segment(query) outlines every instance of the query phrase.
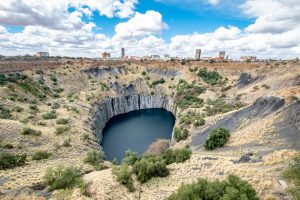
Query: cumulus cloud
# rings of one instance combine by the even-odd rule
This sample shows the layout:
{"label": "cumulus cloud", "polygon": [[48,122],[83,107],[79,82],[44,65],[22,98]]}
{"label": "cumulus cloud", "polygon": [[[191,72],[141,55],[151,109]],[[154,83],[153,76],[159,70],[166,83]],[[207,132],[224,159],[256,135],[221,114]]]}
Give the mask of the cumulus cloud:
{"label": "cumulus cloud", "polygon": [[[128,18],[134,14],[135,5],[137,4],[137,0],[66,0],[53,0],[49,1],[39,0],[7,0],[1,1],[0,8],[0,24],[9,25],[22,25],[20,26],[36,25],[56,29],[79,29],[83,27],[85,23],[82,20],[83,15],[90,17],[93,15],[93,11],[97,11],[101,15],[106,16],[110,18],[115,16],[122,18]],[[69,8],[76,9],[70,13]]]}
{"label": "cumulus cloud", "polygon": [[293,29],[299,25],[300,21],[300,2],[297,0],[247,0],[241,7],[244,13],[248,16],[257,18],[254,24],[251,24],[246,30],[250,32],[259,33],[282,33]]}
{"label": "cumulus cloud", "polygon": [[115,38],[122,39],[126,39],[148,35],[154,34],[161,33],[163,29],[167,29],[168,27],[166,23],[162,21],[162,16],[159,12],[153,11],[148,11],[144,14],[143,14],[136,12],[135,16],[126,22],[117,24],[115,28],[115,32],[116,32]]}

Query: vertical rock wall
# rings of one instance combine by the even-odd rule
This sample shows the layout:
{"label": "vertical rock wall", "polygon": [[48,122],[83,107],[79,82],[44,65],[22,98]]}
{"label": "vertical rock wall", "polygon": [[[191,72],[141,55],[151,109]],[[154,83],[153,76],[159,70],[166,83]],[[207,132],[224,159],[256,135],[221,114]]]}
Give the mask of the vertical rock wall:
{"label": "vertical rock wall", "polygon": [[97,105],[95,113],[92,120],[93,129],[96,136],[100,143],[102,142],[102,131],[109,120],[113,117],[117,115],[126,113],[132,111],[151,108],[163,108],[171,112],[175,115],[176,113],[176,107],[173,99],[168,96],[161,94],[156,94],[152,95],[148,94],[132,94],[130,95],[111,98],[108,98],[101,102]]}

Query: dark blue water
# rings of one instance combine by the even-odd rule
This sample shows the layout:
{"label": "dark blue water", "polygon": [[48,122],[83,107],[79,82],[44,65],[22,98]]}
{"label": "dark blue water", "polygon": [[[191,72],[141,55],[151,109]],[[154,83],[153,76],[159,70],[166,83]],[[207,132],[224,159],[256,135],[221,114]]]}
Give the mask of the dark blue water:
{"label": "dark blue water", "polygon": [[123,159],[127,150],[130,149],[140,154],[141,155],[147,149],[150,144],[160,138],[167,139],[171,139],[172,131],[175,122],[175,118],[173,114],[169,112],[164,109],[143,109],[145,110],[134,111],[124,114],[118,115],[110,119],[103,131],[103,136],[102,145],[106,156],[108,160],[113,160],[115,157],[119,162]]}

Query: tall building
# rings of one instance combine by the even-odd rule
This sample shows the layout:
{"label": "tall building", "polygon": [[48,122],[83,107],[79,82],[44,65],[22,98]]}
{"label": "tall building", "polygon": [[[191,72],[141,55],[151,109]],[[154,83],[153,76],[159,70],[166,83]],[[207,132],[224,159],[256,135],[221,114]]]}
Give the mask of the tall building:
{"label": "tall building", "polygon": [[219,54],[219,58],[221,59],[225,59],[225,51],[220,51]]}
{"label": "tall building", "polygon": [[201,57],[201,49],[196,49],[195,59],[200,59]]}
{"label": "tall building", "polygon": [[102,59],[105,59],[110,58],[110,53],[106,52],[103,52],[102,55]]}
{"label": "tall building", "polygon": [[121,58],[124,58],[125,56],[125,48],[121,48]]}
{"label": "tall building", "polygon": [[37,52],[36,56],[39,57],[49,57],[49,53],[47,52]]}

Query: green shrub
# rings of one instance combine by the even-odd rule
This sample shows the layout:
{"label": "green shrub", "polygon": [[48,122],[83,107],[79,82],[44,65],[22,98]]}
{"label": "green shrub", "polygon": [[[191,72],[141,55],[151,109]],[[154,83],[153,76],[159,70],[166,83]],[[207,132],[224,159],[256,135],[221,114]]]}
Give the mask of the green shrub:
{"label": "green shrub", "polygon": [[49,168],[47,169],[45,174],[43,178],[46,185],[49,186],[50,191],[61,189],[70,189],[79,186],[83,183],[80,170],[74,167],[67,167],[59,166],[59,167],[55,169]]}
{"label": "green shrub", "polygon": [[47,120],[51,119],[55,119],[57,116],[57,114],[55,110],[50,111],[48,112],[43,114],[42,117],[43,119]]}
{"label": "green shrub", "polygon": [[152,84],[154,86],[160,84],[164,84],[165,82],[164,78],[159,79],[161,80],[153,81]]}
{"label": "green shrub", "polygon": [[138,155],[137,153],[130,150],[128,150],[127,152],[126,150],[126,155],[122,162],[128,165],[134,165],[135,163],[139,158],[138,159]]}
{"label": "green shrub", "polygon": [[56,122],[56,124],[63,125],[70,123],[69,122],[69,120],[68,119],[60,118],[62,119],[58,119]]}
{"label": "green shrub", "polygon": [[242,180],[238,176],[230,175],[227,180],[221,181],[214,181],[210,182],[204,179],[200,179],[195,183],[183,185],[174,193],[167,200],[191,200],[195,199],[214,200],[258,200],[255,189],[247,182]]}
{"label": "green shrub", "polygon": [[0,119],[11,119],[12,117],[11,111],[3,105],[0,104]]}
{"label": "green shrub", "polygon": [[182,140],[186,140],[188,136],[188,132],[189,133],[187,129],[183,129],[183,130],[179,128],[175,128],[174,133],[174,137],[176,140],[178,142]]}
{"label": "green shrub", "polygon": [[142,183],[144,183],[151,179],[153,177],[164,177],[168,175],[169,174],[169,170],[167,169],[165,160],[160,157],[161,156],[155,156],[151,155],[149,156],[144,156],[134,164],[133,171],[137,176],[138,180]]}
{"label": "green shrub", "polygon": [[70,131],[70,126],[58,126],[60,127],[56,127],[55,132],[56,135],[59,135],[64,133],[68,131],[69,129]]}
{"label": "green shrub", "polygon": [[293,187],[289,188],[289,191],[297,200],[300,199],[300,154],[298,154],[293,160],[290,164],[289,167],[285,170],[283,174],[285,178],[293,184]]}
{"label": "green shrub", "polygon": [[118,182],[124,185],[128,188],[129,191],[133,191],[134,189],[132,175],[132,173],[128,165],[124,163],[120,166],[114,166],[113,169],[113,173],[116,177]]}
{"label": "green shrub", "polygon": [[39,110],[37,105],[30,105],[29,108],[30,109],[34,111],[38,111]]}
{"label": "green shrub", "polygon": [[146,71],[143,71],[141,74],[144,76],[147,74]]}
{"label": "green shrub", "polygon": [[222,128],[217,128],[219,129],[215,129],[209,133],[209,135],[205,142],[204,146],[206,150],[212,150],[216,148],[222,147],[226,144],[229,139],[230,135],[229,130]]}
{"label": "green shrub", "polygon": [[0,155],[0,170],[11,169],[15,167],[24,165],[26,161],[26,154],[14,154],[1,152]]}
{"label": "green shrub", "polygon": [[175,163],[180,163],[184,162],[189,159],[192,153],[193,152],[189,149],[185,148],[183,149],[177,149],[175,150],[169,149],[164,152],[163,157],[165,160],[167,165],[171,164],[177,162]]}
{"label": "green shrub", "polygon": [[26,127],[25,129],[24,127],[21,133],[24,135],[26,135],[39,136],[43,133],[40,131],[38,131],[34,129]]}
{"label": "green shrub", "polygon": [[32,160],[39,160],[48,159],[52,154],[47,151],[38,151],[34,153],[32,157]]}
{"label": "green shrub", "polygon": [[203,81],[211,85],[213,85],[217,84],[220,79],[222,78],[220,74],[218,72],[214,71],[207,71],[207,70],[205,67],[204,69],[200,69],[198,73],[196,74],[201,78],[202,78]]}
{"label": "green shrub", "polygon": [[92,150],[88,152],[85,159],[84,158],[84,163],[87,163],[95,167],[96,169],[101,170],[103,167],[104,157],[104,153],[102,149],[98,151],[94,150]]}

